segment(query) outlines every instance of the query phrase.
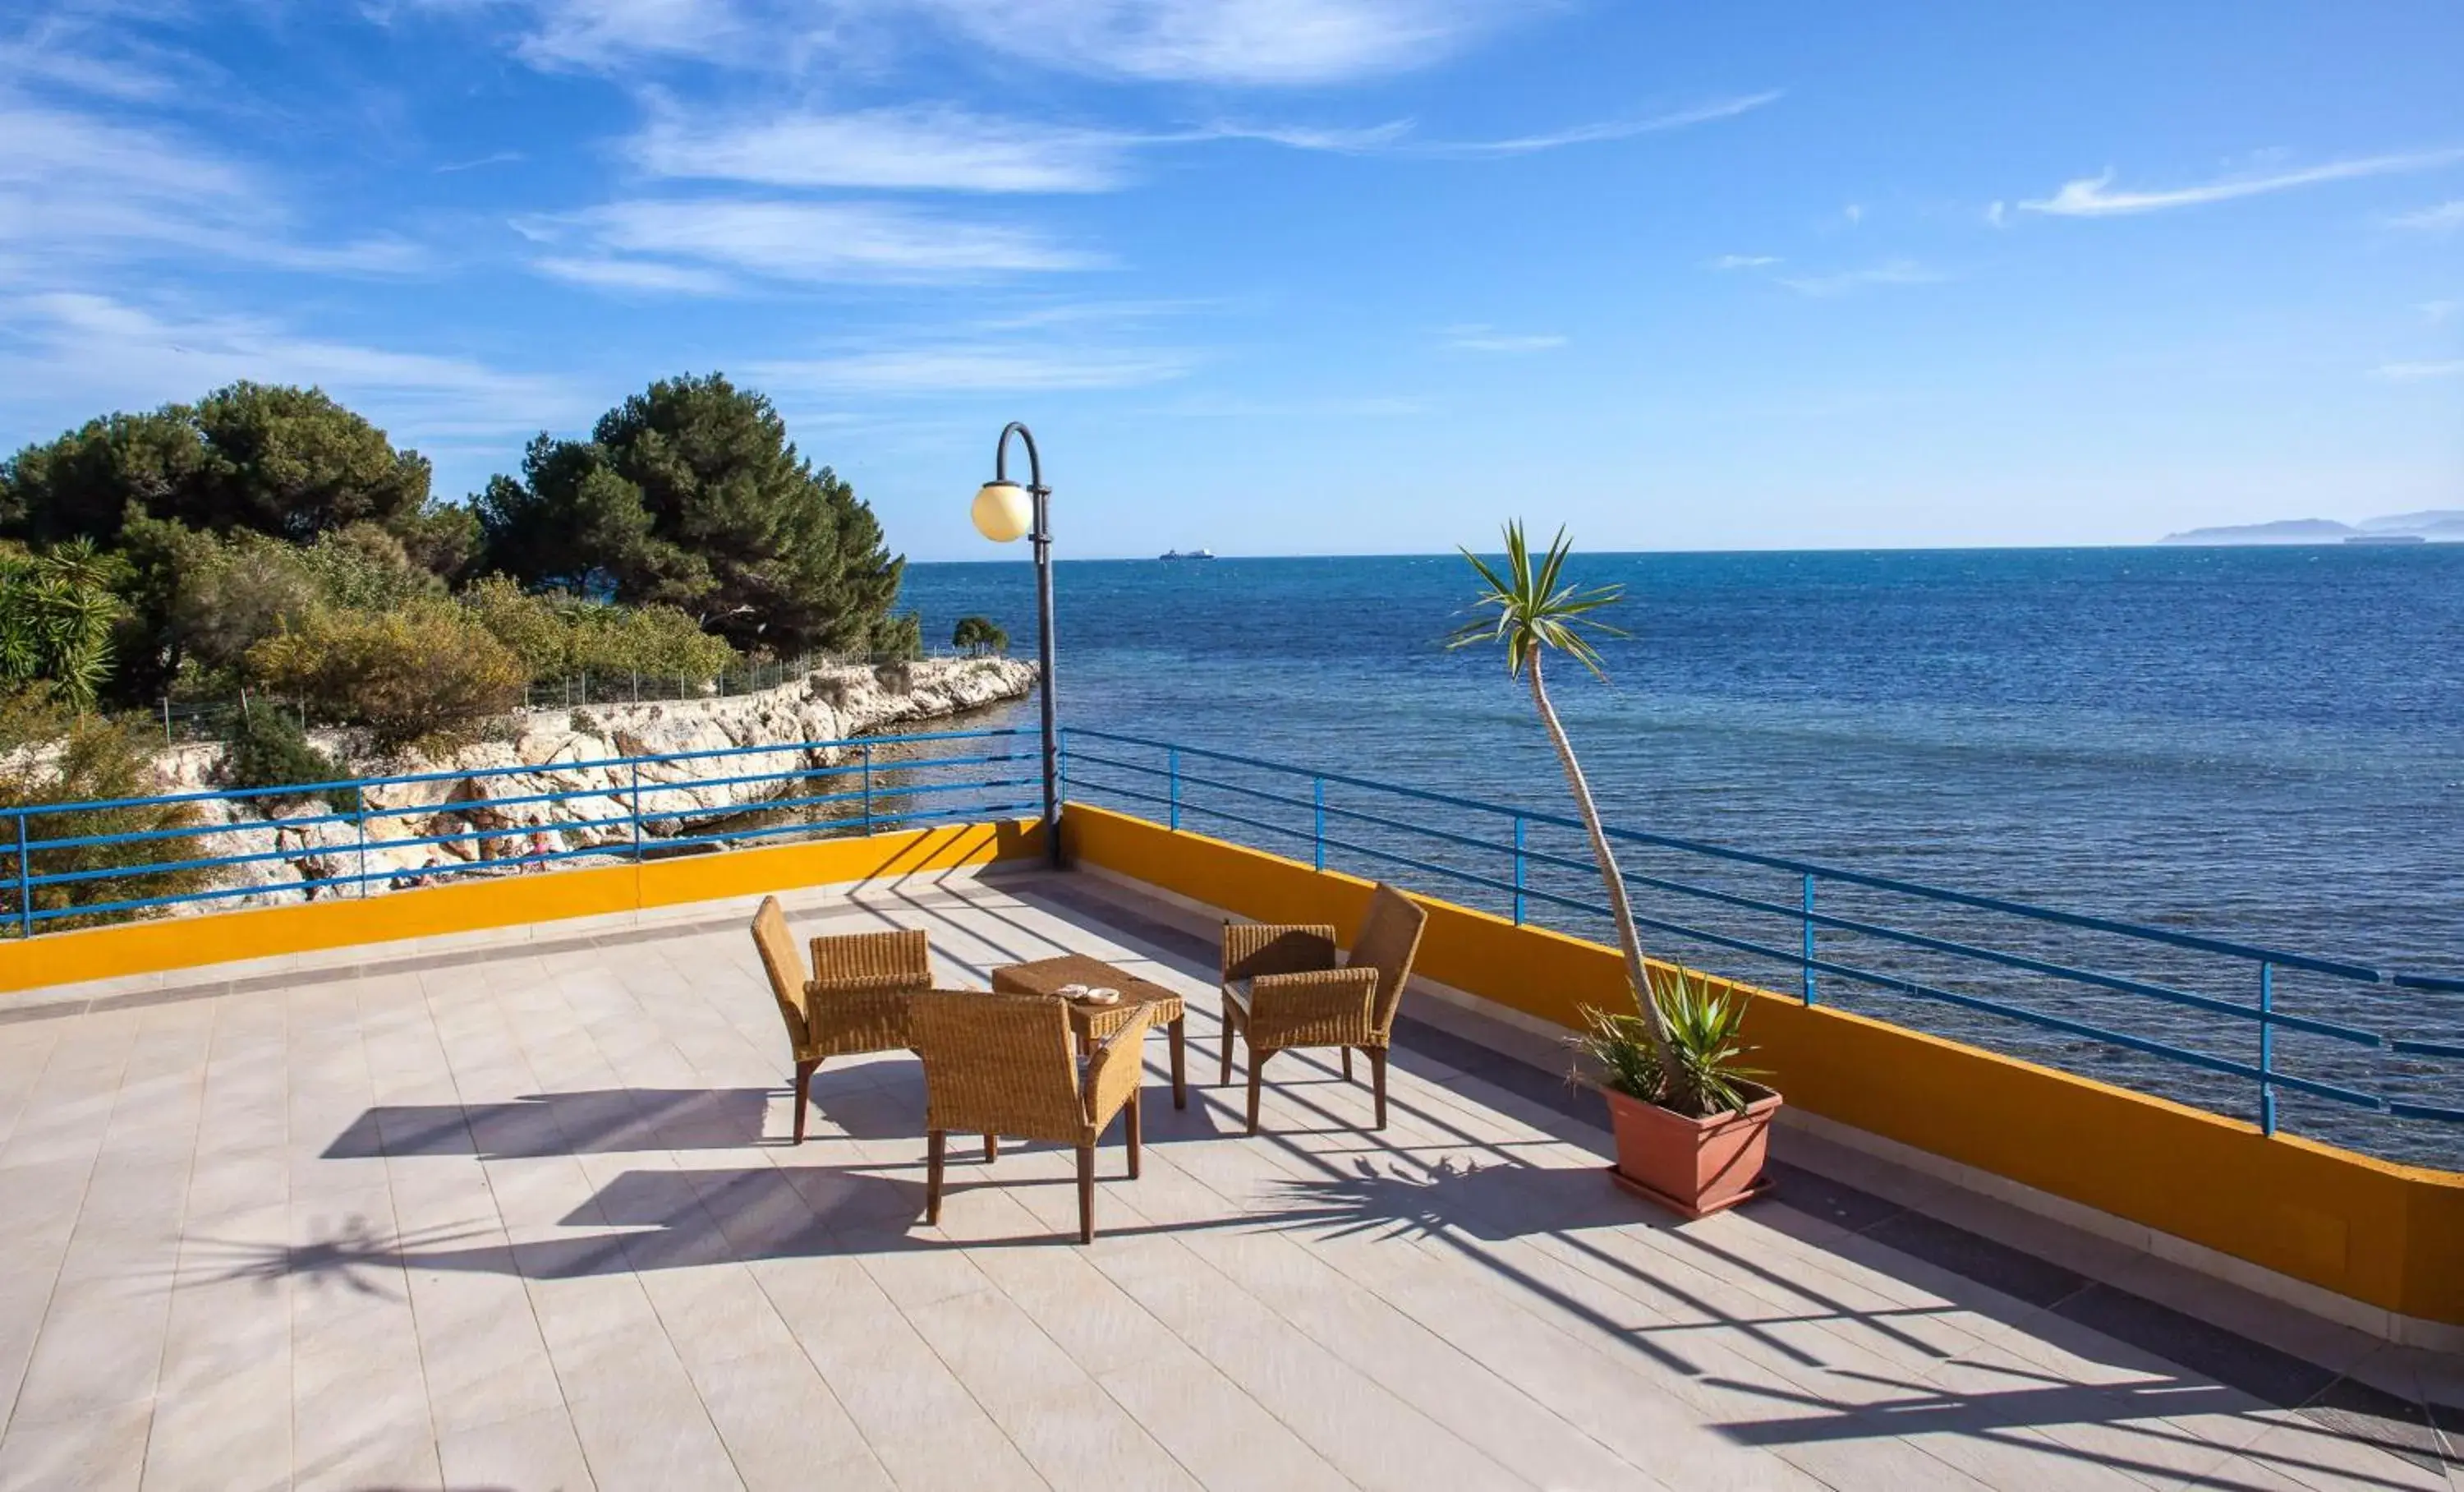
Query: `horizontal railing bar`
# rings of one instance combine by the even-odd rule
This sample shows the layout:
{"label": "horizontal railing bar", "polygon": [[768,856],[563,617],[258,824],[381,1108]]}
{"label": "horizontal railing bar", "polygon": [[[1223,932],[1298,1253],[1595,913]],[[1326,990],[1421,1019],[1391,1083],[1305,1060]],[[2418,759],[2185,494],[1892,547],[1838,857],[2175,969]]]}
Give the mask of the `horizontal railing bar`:
{"label": "horizontal railing bar", "polygon": [[[1859,885],[2028,919],[2053,922],[2060,924],[2369,983],[2383,983],[2389,977],[2375,969],[2279,950],[1956,891],[1918,882],[1639,831],[1610,828],[1611,837]],[[1517,810],[1454,795],[1402,788],[1331,771],[1320,771],[1251,757],[1101,731],[1072,731],[1117,743],[1211,757],[1257,768],[1504,816],[1521,816],[1529,821],[1582,831],[1581,820],[1552,813]]]}
{"label": "horizontal railing bar", "polygon": [[565,771],[793,751],[809,751],[869,746],[877,746],[940,741],[1013,737],[1033,733],[1020,727],[1000,727],[959,731],[913,733],[891,736],[867,736],[582,760],[540,766],[521,765],[334,780],[325,782],[253,789],[203,790],[174,794],[26,806],[1,811],[9,816],[36,815],[110,809],[160,806],[225,798],[316,796],[334,791],[524,774],[551,770]]}
{"label": "horizontal railing bar", "polygon": [[2456,1042],[2389,1037],[2387,1044],[2393,1053],[2409,1056],[2464,1059],[2464,1042]]}
{"label": "horizontal railing bar", "polygon": [[2464,1125],[2464,1109],[2400,1100],[2389,1100],[2387,1104],[2387,1111],[2394,1117],[2452,1124]]}

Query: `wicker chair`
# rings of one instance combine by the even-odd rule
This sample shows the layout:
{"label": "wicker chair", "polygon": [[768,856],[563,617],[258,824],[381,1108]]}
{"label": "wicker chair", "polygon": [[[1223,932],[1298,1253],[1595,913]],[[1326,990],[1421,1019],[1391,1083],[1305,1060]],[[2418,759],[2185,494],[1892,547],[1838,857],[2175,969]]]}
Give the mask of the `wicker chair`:
{"label": "wicker chair", "polygon": [[1305,1047],[1340,1047],[1345,1080],[1351,1080],[1353,1049],[1365,1051],[1372,1069],[1377,1129],[1387,1123],[1386,1065],[1396,1013],[1427,920],[1426,910],[1389,884],[1377,885],[1348,961],[1338,961],[1332,925],[1225,923],[1221,951],[1222,1013],[1221,1083],[1231,1081],[1233,1037],[1239,1034],[1248,1044],[1247,1128],[1258,1133],[1262,1067],[1277,1051]]}
{"label": "wicker chair", "polygon": [[910,1024],[926,1080],[928,1147],[927,1224],[939,1220],[948,1132],[983,1132],[990,1160],[997,1134],[1076,1147],[1081,1243],[1091,1243],[1095,1147],[1113,1118],[1125,1111],[1129,1177],[1139,1176],[1139,1096],[1144,1040],[1154,1009],[1141,1004],[1120,1029],[1098,1045],[1081,1071],[1065,1002],[1055,997],[935,991],[913,996]]}
{"label": "wicker chair", "polygon": [[931,987],[928,935],[920,929],[817,937],[811,941],[813,974],[808,978],[799,959],[781,906],[775,896],[763,898],[751,929],[789,1037],[795,1063],[794,1144],[804,1139],[810,1081],[823,1059],[832,1057],[902,1050],[909,1047],[907,1001],[912,993]]}

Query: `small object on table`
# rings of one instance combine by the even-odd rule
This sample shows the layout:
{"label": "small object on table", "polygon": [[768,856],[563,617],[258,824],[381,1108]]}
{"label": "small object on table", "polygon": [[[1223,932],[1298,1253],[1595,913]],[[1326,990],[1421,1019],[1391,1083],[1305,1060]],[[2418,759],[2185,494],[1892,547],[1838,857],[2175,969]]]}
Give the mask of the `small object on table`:
{"label": "small object on table", "polygon": [[[995,991],[1063,996],[1083,1053],[1123,1027],[1137,1008],[1153,1007],[1153,1019],[1168,1026],[1175,1107],[1186,1109],[1185,1060],[1185,1013],[1181,997],[1167,988],[1134,976],[1092,957],[1073,954],[995,969],[990,978]],[[1114,990],[1117,997],[1106,1004],[1070,995],[1072,986],[1082,994],[1089,990]]]}

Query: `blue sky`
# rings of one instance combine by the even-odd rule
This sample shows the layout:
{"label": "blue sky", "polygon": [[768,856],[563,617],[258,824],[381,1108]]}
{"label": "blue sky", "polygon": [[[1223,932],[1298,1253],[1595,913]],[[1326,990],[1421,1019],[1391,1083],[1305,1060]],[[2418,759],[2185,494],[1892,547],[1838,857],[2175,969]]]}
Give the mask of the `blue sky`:
{"label": "blue sky", "polygon": [[804,452],[848,475],[915,558],[991,558],[963,517],[1002,420],[1026,418],[1044,442],[1066,552],[1399,552],[1486,541],[1511,513],[1601,549],[2139,542],[2199,523],[2464,505],[2464,11],[2444,0],[2037,7],[1760,2],[1710,7],[1557,0],[22,0],[0,8],[0,443],[44,438],[98,412],[188,397],[236,377],[319,383],[432,457],[443,493],[473,491],[540,428],[570,434],[656,375],[716,368],[774,395]]}

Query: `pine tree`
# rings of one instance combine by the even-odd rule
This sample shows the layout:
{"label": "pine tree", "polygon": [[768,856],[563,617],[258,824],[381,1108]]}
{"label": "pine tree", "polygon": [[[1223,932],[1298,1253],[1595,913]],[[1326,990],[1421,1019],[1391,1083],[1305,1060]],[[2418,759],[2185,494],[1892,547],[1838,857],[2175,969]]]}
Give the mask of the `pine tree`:
{"label": "pine tree", "polygon": [[561,587],[601,599],[678,605],[737,648],[789,656],[817,648],[870,651],[884,636],[905,562],[889,555],[878,521],[850,486],[826,466],[817,470],[800,456],[769,400],[715,375],[660,381],[602,417],[587,443],[539,437],[526,455],[523,480],[496,477],[478,501],[489,565],[530,584]]}

